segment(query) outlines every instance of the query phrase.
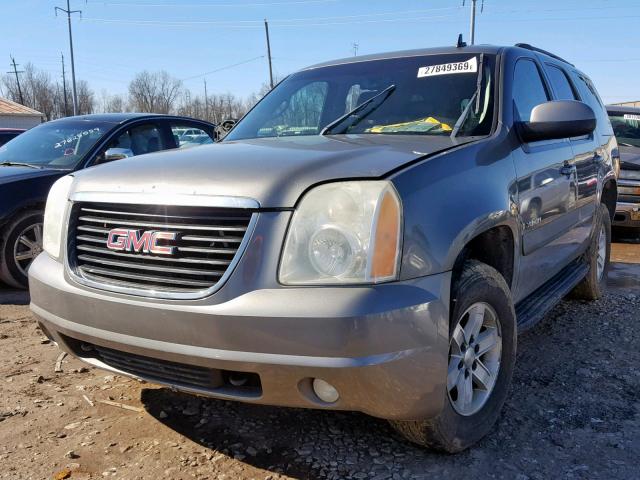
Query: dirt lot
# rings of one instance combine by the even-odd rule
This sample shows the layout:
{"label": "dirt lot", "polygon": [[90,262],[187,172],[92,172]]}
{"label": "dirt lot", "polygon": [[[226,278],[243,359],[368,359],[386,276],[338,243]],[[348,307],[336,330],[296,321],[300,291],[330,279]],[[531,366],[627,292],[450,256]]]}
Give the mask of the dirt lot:
{"label": "dirt lot", "polygon": [[[85,367],[78,361],[67,357],[62,363],[63,373],[53,372],[59,352],[36,328],[22,293],[0,292],[0,297],[0,331],[0,479],[92,478],[149,479],[171,478],[226,479],[333,478],[417,479],[502,478],[509,479],[586,478],[640,478],[640,347],[640,244],[615,244],[610,294],[595,304],[567,300],[557,307],[543,323],[521,337],[514,383],[502,417],[492,433],[475,448],[456,456],[436,455],[410,445],[393,432],[384,421],[353,413],[337,413],[254,406],[193,397]],[[126,409],[99,401],[104,400],[134,408]]]}

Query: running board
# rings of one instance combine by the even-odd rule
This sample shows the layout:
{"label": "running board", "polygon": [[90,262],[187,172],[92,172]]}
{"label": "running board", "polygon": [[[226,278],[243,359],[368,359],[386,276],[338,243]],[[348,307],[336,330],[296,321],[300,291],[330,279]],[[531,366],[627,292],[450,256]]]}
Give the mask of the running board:
{"label": "running board", "polygon": [[566,267],[550,280],[527,297],[517,304],[515,308],[519,333],[526,331],[534,326],[556,305],[585,277],[589,270],[589,267],[582,258]]}

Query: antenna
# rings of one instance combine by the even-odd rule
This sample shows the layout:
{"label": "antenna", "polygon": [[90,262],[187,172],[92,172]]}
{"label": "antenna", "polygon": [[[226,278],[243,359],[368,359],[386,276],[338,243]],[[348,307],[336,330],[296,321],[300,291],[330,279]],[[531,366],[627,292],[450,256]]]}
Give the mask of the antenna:
{"label": "antenna", "polygon": [[355,41],[352,45],[354,54],[354,56],[357,56],[359,47],[359,44],[356,42]]}
{"label": "antenna", "polygon": [[456,48],[462,48],[467,46],[467,43],[463,41],[463,36],[461,32],[458,37]]}

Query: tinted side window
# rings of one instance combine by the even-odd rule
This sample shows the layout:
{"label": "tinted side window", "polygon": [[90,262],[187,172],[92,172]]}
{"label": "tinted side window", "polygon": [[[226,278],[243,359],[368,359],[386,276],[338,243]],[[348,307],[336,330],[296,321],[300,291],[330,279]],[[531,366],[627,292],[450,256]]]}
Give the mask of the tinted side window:
{"label": "tinted side window", "polygon": [[159,127],[154,124],[142,124],[128,129],[109,142],[107,146],[97,155],[95,163],[98,164],[123,158],[126,158],[167,149],[169,146],[164,143]]}
{"label": "tinted side window", "polygon": [[178,123],[171,123],[170,126],[175,143],[178,148],[188,148],[200,145],[209,144],[215,142],[211,135],[202,129],[186,125],[182,125]]}
{"label": "tinted side window", "polygon": [[559,68],[555,66],[547,64],[547,71],[551,83],[556,94],[558,100],[577,100],[577,98],[565,72]]}
{"label": "tinted side window", "polygon": [[597,115],[603,111],[603,105],[599,98],[593,85],[590,80],[582,75],[578,74],[577,77],[577,87],[581,96],[583,101],[589,105],[594,111]]}
{"label": "tinted side window", "polygon": [[531,112],[534,107],[549,100],[548,93],[537,66],[532,60],[528,60],[520,59],[516,64],[514,72],[513,95],[514,104],[516,109],[516,115],[520,121],[529,121],[531,116]]}

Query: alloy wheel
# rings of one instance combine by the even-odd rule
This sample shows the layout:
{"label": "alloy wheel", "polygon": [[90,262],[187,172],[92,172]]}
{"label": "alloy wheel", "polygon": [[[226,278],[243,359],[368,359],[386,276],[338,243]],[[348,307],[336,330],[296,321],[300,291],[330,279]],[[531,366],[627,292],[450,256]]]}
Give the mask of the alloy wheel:
{"label": "alloy wheel", "polygon": [[464,416],[469,416],[479,411],[489,398],[498,377],[502,348],[502,341],[500,323],[495,311],[488,303],[478,302],[470,306],[459,318],[455,326],[450,343],[447,382],[447,389],[450,402],[456,412]]}
{"label": "alloy wheel", "polygon": [[27,276],[28,270],[35,257],[39,255],[42,251],[42,223],[37,223],[27,227],[20,233],[15,242],[13,251],[14,255],[14,261],[19,271],[25,276]]}

